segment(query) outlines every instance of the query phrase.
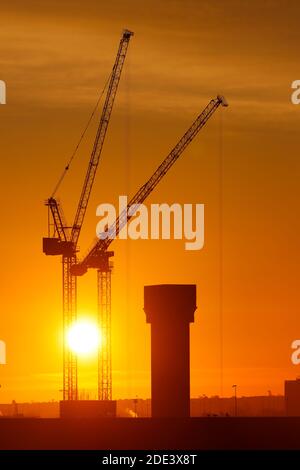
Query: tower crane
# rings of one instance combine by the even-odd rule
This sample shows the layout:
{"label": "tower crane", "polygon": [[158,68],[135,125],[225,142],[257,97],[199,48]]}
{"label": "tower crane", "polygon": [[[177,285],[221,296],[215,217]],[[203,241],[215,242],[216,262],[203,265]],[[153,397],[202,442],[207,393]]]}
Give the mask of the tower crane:
{"label": "tower crane", "polygon": [[69,349],[65,343],[65,334],[69,327],[77,319],[77,279],[71,272],[71,267],[77,264],[78,241],[91,192],[95,178],[107,130],[109,123],[118,86],[130,39],[134,32],[124,29],[120,42],[116,58],[109,81],[108,88],[94,144],[84,182],[79,201],[73,225],[69,228],[65,221],[59,202],[53,197],[49,198],[46,203],[49,210],[53,228],[53,234],[48,233],[48,237],[43,238],[43,252],[47,255],[62,255],[63,299],[63,400],[78,400],[77,373],[77,360],[75,354]]}
{"label": "tower crane", "polygon": [[[98,397],[103,400],[110,400],[112,396],[111,344],[111,270],[109,259],[114,253],[108,249],[113,240],[134,215],[138,209],[139,205],[143,203],[174,164],[186,148],[214,113],[220,105],[227,107],[228,103],[223,96],[218,95],[215,99],[212,99],[156,170],[147,182],[142,186],[110,227],[106,231],[100,239],[96,241],[83,260],[77,263],[72,265],[71,270],[73,276],[80,276],[85,274],[89,268],[97,269],[98,298],[99,316],[99,326],[101,329],[103,340],[102,352],[99,356]],[[135,210],[131,210],[133,206]]]}

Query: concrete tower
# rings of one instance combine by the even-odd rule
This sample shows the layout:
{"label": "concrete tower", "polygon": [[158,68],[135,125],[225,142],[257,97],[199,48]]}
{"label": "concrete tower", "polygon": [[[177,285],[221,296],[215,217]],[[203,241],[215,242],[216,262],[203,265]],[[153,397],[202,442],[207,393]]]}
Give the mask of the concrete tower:
{"label": "concrete tower", "polygon": [[146,315],[146,321],[151,324],[151,384],[152,406],[152,417],[190,417],[190,358],[189,335],[189,324],[194,321],[194,313],[196,309],[196,285],[155,285],[144,287],[144,308]]}

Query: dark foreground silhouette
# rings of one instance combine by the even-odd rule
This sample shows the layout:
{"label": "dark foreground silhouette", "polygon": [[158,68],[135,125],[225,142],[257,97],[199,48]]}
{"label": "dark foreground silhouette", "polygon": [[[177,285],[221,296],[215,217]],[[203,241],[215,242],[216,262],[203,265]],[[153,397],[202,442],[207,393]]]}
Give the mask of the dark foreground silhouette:
{"label": "dark foreground silhouette", "polygon": [[101,449],[105,450],[142,449],[152,450],[167,449],[193,449],[197,450],[232,449],[300,449],[300,417],[272,417],[252,418],[246,417],[228,418],[224,417],[216,418],[167,419],[134,418],[97,419],[48,419],[0,418],[0,449]]}

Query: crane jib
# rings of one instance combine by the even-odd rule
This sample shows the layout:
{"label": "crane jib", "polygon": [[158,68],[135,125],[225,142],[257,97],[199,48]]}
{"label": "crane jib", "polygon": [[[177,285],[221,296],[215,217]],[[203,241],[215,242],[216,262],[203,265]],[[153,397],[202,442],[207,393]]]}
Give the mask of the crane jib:
{"label": "crane jib", "polygon": [[[95,259],[102,259],[101,253],[105,252],[113,240],[119,234],[122,229],[134,215],[134,212],[129,212],[128,208],[133,206],[137,209],[145,200],[154,189],[163,177],[169,170],[196,135],[202,128],[220,105],[227,107],[228,103],[223,96],[218,95],[214,100],[213,98],[206,107],[192,124],[183,136],[146,183],[140,189],[128,204],[127,208],[123,211],[113,224],[108,229],[108,238],[98,240],[83,260],[73,267],[73,275],[82,275],[91,267],[95,267]],[[109,234],[114,234],[114,237],[110,237]]]}
{"label": "crane jib", "polygon": [[89,200],[97,169],[101,154],[115,99],[128,47],[129,41],[133,33],[127,30],[125,30],[121,39],[116,59],[108,86],[108,90],[102,112],[90,161],[78,205],[71,234],[71,241],[76,246],[78,241],[87,206]]}

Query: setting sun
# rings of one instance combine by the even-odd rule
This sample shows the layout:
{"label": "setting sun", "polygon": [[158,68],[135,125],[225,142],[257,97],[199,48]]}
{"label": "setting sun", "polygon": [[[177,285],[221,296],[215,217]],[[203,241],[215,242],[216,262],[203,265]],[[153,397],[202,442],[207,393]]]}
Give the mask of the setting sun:
{"label": "setting sun", "polygon": [[90,321],[85,320],[83,321],[78,321],[72,325],[67,333],[67,343],[70,349],[76,354],[80,356],[88,355],[94,353],[98,348],[101,339],[98,328],[96,324]]}

